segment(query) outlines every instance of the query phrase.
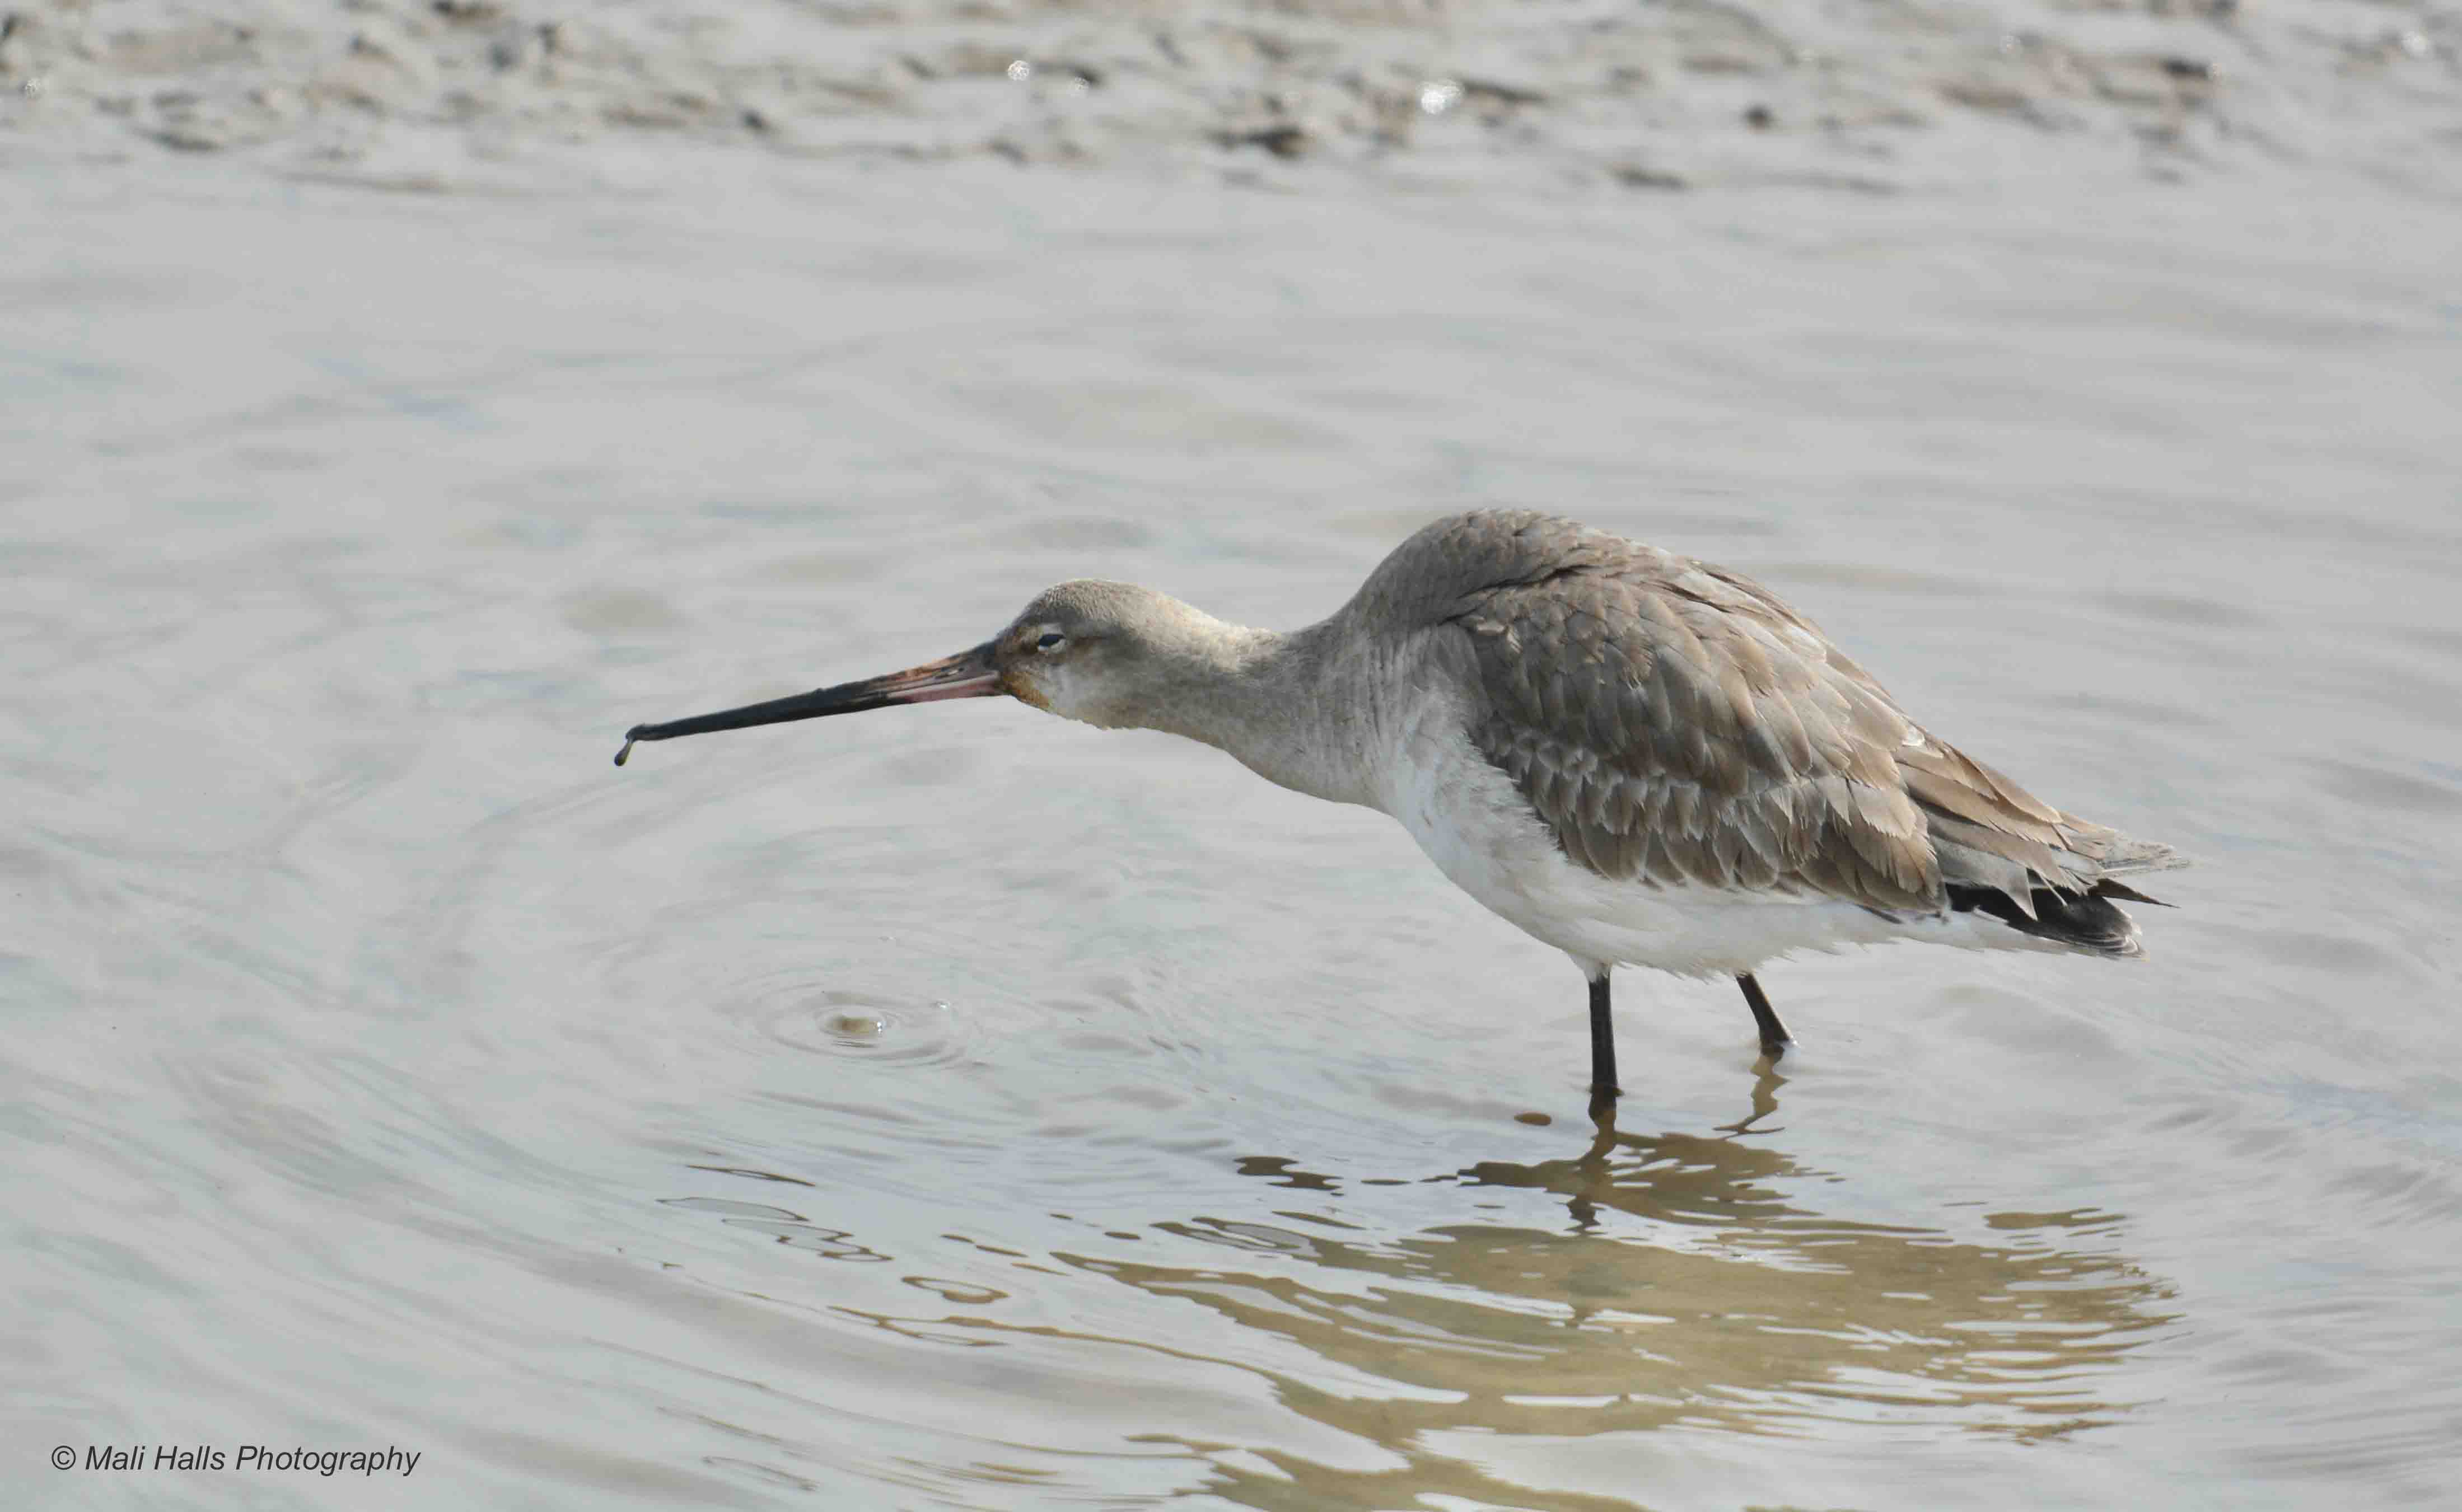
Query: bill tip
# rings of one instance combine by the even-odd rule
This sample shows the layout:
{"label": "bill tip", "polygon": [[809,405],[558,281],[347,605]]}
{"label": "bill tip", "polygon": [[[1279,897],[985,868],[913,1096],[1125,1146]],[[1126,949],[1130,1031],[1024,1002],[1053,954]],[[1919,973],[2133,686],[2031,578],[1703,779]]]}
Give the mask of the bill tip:
{"label": "bill tip", "polygon": [[628,737],[614,758],[614,765],[620,767],[626,765],[628,757],[636,743],[636,738]]}

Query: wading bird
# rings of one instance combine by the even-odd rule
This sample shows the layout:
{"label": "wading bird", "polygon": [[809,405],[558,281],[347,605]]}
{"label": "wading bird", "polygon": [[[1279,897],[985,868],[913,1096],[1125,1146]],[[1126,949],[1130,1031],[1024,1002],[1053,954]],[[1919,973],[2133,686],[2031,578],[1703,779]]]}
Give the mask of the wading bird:
{"label": "wading bird", "polygon": [[2115,878],[2183,864],[2171,850],[2062,812],[1929,733],[1808,621],[1758,584],[1733,572],[1533,511],[1479,511],[1437,521],[1400,545],[1330,618],[1290,634],[1230,625],[1147,587],[1082,579],[1047,590],[994,639],[935,663],[762,703],[629,730],[618,766],[635,743],[911,703],[1003,695],[1095,726],[1160,729],[1218,746],[1267,780],[1315,797],[1377,809],[1400,822],[1446,876],[1494,913],[1570,957],[1587,980],[1594,1097],[1618,1093],[1609,978],[1619,962],[1738,982],[1772,1061],[1792,1042],[1754,973],[1785,954],[1902,940],[2127,958],[2141,954],[2139,929],[2114,899],[2156,902]]}

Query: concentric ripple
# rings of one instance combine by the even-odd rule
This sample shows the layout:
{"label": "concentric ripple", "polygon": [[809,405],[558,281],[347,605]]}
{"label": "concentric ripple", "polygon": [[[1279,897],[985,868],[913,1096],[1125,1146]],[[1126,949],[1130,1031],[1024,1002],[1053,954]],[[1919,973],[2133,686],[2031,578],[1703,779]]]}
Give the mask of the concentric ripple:
{"label": "concentric ripple", "polygon": [[953,1064],[970,1053],[958,1010],[944,1001],[913,1001],[876,990],[822,984],[810,971],[782,971],[735,983],[710,1007],[714,1019],[771,1044],[799,1052],[858,1059],[882,1065],[918,1068]]}

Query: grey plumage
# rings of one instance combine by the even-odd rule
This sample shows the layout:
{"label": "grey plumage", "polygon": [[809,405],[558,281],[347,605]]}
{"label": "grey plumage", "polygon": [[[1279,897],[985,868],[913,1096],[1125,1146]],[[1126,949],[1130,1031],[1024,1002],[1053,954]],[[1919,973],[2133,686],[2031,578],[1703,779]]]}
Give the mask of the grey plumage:
{"label": "grey plumage", "polygon": [[1456,884],[1501,918],[1563,952],[1587,977],[1593,1112],[1618,1094],[1609,975],[1619,963],[1736,980],[1772,1062],[1793,1043],[1754,972],[1791,952],[1912,938],[1987,949],[2049,945],[2117,957],[2139,953],[2137,928],[2115,900],[2149,900],[2116,877],[2179,863],[2169,850],[2063,813],[1925,731],[1808,621],[1747,577],[1538,512],[1488,511],[1439,520],[1395,549],[1338,613],[1289,634],[1228,624],[1147,587],[1081,579],[1047,589],[989,642],[908,670],[629,731],[617,763],[638,743],[904,704],[1004,695],[1095,726],[1158,729],[1212,745],[1285,788],[1388,812]]}
{"label": "grey plumage", "polygon": [[1892,918],[1978,909],[2023,932],[2107,954],[2136,954],[2136,928],[2110,897],[2152,901],[2111,877],[2185,864],[2169,849],[2062,812],[1919,727],[1874,680],[1767,589],[1735,572],[1534,511],[1480,511],[1437,522],[1403,544],[1371,574],[1351,607],[1423,630],[1484,702],[1468,713],[1476,749],[1509,775],[1573,861],[1602,875],[1654,887],[1733,889],[1849,900]]}

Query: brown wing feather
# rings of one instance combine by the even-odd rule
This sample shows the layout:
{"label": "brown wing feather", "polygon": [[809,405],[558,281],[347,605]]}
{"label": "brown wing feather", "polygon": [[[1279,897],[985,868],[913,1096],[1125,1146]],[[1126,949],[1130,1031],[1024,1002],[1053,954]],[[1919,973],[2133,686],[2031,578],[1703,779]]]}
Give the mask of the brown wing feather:
{"label": "brown wing feather", "polygon": [[1432,586],[1425,559],[1412,565],[1430,617],[1466,637],[1485,699],[1470,732],[1479,750],[1512,777],[1574,861],[1606,875],[1646,883],[1827,895],[1890,913],[1943,911],[1954,888],[1998,888],[2031,920],[2034,888],[2090,891],[2105,874],[2176,864],[2167,848],[2132,841],[2045,806],[2002,775],[1922,732],[1870,677],[1767,590],[1735,573],[1540,514],[1460,516],[1414,540],[1453,574]]}

